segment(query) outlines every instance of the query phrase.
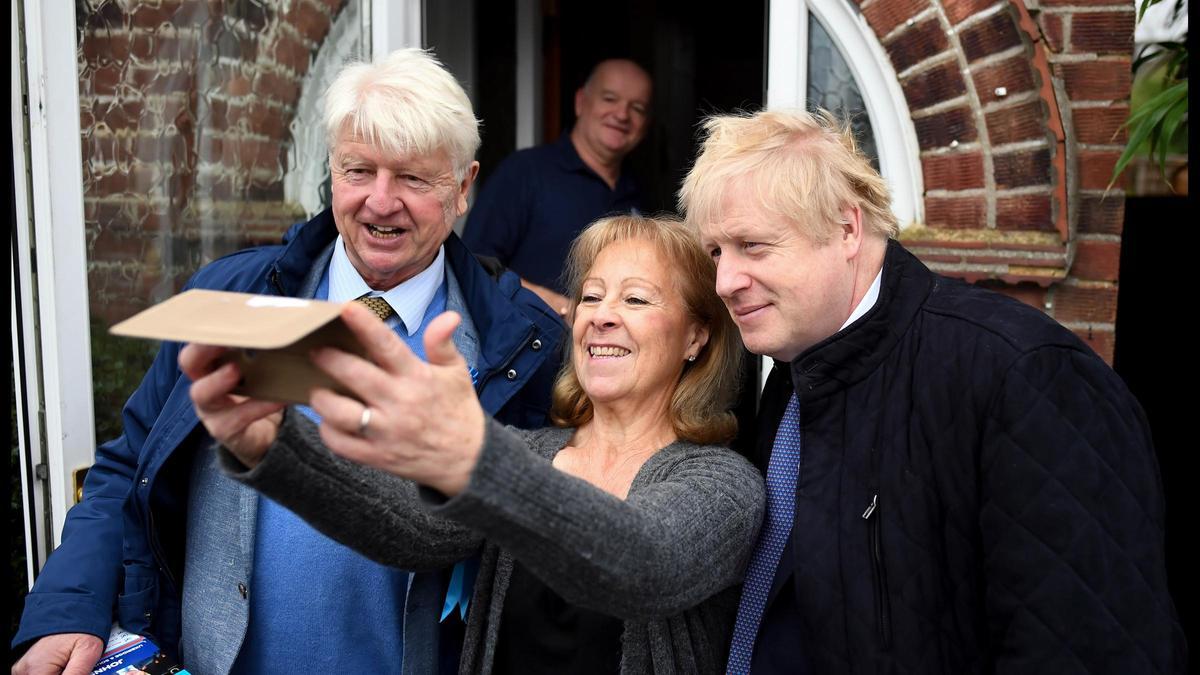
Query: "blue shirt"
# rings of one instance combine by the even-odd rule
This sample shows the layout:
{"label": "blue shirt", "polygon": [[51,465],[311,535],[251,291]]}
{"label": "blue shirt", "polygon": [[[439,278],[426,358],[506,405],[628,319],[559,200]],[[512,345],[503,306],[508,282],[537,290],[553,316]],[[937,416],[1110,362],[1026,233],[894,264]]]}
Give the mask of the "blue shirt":
{"label": "blue shirt", "polygon": [[565,289],[561,276],[569,247],[579,232],[592,222],[604,216],[637,211],[641,199],[633,179],[623,170],[614,189],[583,162],[572,144],[569,134],[564,134],[557,142],[519,151],[506,158],[483,186],[467,220],[462,240],[474,253],[497,258],[524,279],[563,293]]}
{"label": "blue shirt", "polygon": [[[339,303],[346,302],[367,295],[376,296],[384,298],[396,313],[386,321],[389,326],[408,342],[421,329],[425,315],[439,290],[445,295],[445,247],[440,247],[434,261],[422,271],[389,290],[382,292],[371,289],[354,267],[345,250],[343,238],[339,235],[326,273],[317,292],[317,297]],[[440,312],[445,310],[445,300],[443,296]]]}
{"label": "blue shirt", "polygon": [[[410,573],[373,562],[318,532],[294,514],[265,497],[260,497],[257,515],[250,615],[246,636],[232,671],[236,673],[363,672],[400,672],[403,654],[403,618]],[[422,336],[429,322],[446,310],[447,298],[443,249],[427,269],[384,294],[370,290],[351,265],[340,237],[314,297],[343,303],[367,293],[384,297],[397,312],[387,322],[416,354],[424,358]],[[319,423],[319,415],[304,405],[296,409]]]}

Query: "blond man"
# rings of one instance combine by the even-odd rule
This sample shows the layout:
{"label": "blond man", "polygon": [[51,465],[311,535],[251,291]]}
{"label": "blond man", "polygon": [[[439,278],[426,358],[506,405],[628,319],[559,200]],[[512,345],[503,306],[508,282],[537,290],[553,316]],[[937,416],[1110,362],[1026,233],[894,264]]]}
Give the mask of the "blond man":
{"label": "blond man", "polygon": [[759,410],[757,461],[768,477],[768,512],[741,596],[728,668],[729,673],[1169,673],[1184,668],[1184,641],[1167,588],[1163,551],[1163,502],[1156,457],[1143,413],[1118,376],[1081,341],[1047,316],[1010,298],[934,274],[897,242],[887,185],[856,148],[850,131],[826,115],[772,111],[708,119],[702,150],[681,191],[680,204],[718,265],[716,286],[750,350],[775,359]]}

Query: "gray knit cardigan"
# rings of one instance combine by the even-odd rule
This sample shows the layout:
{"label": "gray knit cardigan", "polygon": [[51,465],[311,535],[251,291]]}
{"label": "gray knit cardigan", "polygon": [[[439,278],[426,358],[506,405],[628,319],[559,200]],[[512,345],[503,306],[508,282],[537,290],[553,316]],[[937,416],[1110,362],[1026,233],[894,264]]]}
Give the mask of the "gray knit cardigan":
{"label": "gray knit cardigan", "polygon": [[460,674],[490,673],[514,558],[567,601],[623,620],[621,673],[722,673],[742,576],[757,536],[765,499],[761,475],[749,462],[726,448],[677,441],[660,450],[642,465],[624,501],[552,466],[550,459],[569,442],[574,429],[550,428],[530,432],[503,427],[489,419],[483,451],[466,489],[451,500],[409,481],[334,457],[321,442],[313,422],[289,409],[275,444],[256,468],[248,470],[224,449],[219,450],[225,471],[298,514],[318,530],[380,563],[410,570],[442,569],[481,550],[481,561],[468,616]]}

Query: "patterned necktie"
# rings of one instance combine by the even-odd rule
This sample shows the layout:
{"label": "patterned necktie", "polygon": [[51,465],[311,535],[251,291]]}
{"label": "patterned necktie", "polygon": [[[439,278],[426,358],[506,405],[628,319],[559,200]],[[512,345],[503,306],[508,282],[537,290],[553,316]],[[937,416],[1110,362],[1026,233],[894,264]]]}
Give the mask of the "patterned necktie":
{"label": "patterned necktie", "polygon": [[766,516],[746,576],[738,610],[727,668],[728,675],[744,675],[749,674],[755,641],[779,560],[792,528],[795,509],[795,498],[801,447],[798,399],[794,393],[790,398],[776,434],[766,474]]}
{"label": "patterned necktie", "polygon": [[356,299],[355,301],[365,306],[381,320],[386,322],[389,317],[395,312],[383,297],[365,295]]}

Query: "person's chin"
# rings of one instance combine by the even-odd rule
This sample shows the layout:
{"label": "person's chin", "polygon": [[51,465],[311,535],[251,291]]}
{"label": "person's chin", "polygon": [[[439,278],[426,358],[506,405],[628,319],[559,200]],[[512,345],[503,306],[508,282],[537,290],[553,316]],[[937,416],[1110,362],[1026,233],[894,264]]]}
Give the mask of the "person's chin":
{"label": "person's chin", "polygon": [[604,146],[612,152],[623,154],[627,152],[631,147],[629,135],[611,130],[607,130],[602,137]]}
{"label": "person's chin", "polygon": [[752,328],[739,326],[743,343],[747,350],[756,355],[769,357],[784,360],[791,360],[780,356],[788,352],[785,342],[776,331],[772,331],[760,326]]}

